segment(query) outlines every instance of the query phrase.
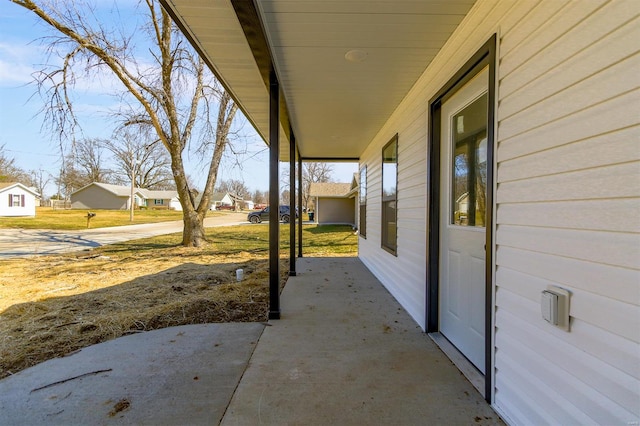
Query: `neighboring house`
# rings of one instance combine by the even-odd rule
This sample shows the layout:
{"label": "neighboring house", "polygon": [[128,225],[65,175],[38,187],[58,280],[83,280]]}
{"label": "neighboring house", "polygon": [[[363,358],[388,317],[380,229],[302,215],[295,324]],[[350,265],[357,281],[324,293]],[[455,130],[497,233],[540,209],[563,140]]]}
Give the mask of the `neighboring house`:
{"label": "neighboring house", "polygon": [[[640,92],[640,3],[636,0],[591,1],[537,0],[384,1],[328,2],[323,0],[254,2],[237,0],[217,2],[215,8],[188,0],[160,0],[261,135],[282,161],[357,160],[360,164],[359,231],[358,257],[476,386],[496,411],[510,424],[638,424],[640,420]],[[569,291],[568,328],[543,319],[553,309],[547,287]],[[455,224],[455,200],[465,205],[465,223]],[[269,122],[280,123],[279,129],[269,129]],[[277,291],[278,276],[270,277]],[[275,177],[277,161],[270,162]],[[280,190],[274,182],[269,192]]]}
{"label": "neighboring house", "polygon": [[[237,197],[233,194],[226,192],[214,192],[211,199],[210,204],[211,204],[209,210],[235,210],[237,205],[237,209],[253,208],[253,202],[251,201],[242,200],[240,197]],[[203,194],[200,194],[196,197],[195,201],[196,207],[200,202]]]}
{"label": "neighboring house", "polygon": [[233,200],[230,193],[226,192],[214,192],[212,198],[211,210],[216,210],[221,207],[228,206],[233,206]]}
{"label": "neighboring house", "polygon": [[183,211],[178,196],[177,191],[167,190],[158,190],[138,189],[135,197],[142,197],[137,203],[138,206],[142,205],[150,209],[157,208],[165,208],[171,210]]}
{"label": "neighboring house", "polygon": [[314,198],[315,211],[314,220],[319,224],[348,224],[354,226],[356,225],[355,193],[352,189],[352,183],[311,183],[309,187],[309,197]]}
{"label": "neighboring house", "polygon": [[[130,208],[131,187],[94,182],[76,191],[71,194],[71,206],[75,209],[96,209],[119,210],[125,210]],[[177,191],[158,191],[139,188],[134,188],[134,205],[138,207],[157,208],[164,208],[178,210],[182,210],[177,195]]]}
{"label": "neighboring house", "polygon": [[244,208],[243,206],[244,200],[234,194],[227,192],[214,192],[212,199],[212,203],[211,210],[229,209]]}
{"label": "neighboring house", "polygon": [[36,199],[40,196],[35,190],[20,183],[8,183],[0,182],[0,216],[10,217],[11,216],[35,216],[36,212]]}
{"label": "neighboring house", "polygon": [[[94,182],[71,193],[70,197],[72,209],[89,209],[124,210],[130,207],[129,203],[131,191],[130,187],[102,183]],[[133,195],[139,201],[135,204],[140,204],[141,196]]]}

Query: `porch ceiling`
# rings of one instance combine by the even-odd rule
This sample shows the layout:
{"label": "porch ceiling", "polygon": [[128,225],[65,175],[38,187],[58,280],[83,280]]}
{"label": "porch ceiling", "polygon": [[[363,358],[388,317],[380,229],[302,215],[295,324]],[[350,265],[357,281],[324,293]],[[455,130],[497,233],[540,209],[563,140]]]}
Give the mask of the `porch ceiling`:
{"label": "porch ceiling", "polygon": [[[288,118],[303,158],[358,159],[362,152],[453,32],[476,0],[261,0],[255,2],[283,93]],[[266,67],[258,65],[235,11],[231,0],[162,0],[163,4],[233,96],[261,135],[268,142],[269,97],[265,79]],[[287,132],[283,132],[281,159],[288,159]],[[345,56],[351,49],[364,56],[361,61],[348,61]]]}

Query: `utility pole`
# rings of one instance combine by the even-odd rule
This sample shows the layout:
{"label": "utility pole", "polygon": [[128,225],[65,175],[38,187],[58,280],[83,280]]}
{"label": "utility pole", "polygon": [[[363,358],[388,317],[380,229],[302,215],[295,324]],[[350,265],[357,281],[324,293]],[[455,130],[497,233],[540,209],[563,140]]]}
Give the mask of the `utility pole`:
{"label": "utility pole", "polygon": [[135,206],[134,197],[135,184],[136,164],[140,163],[138,162],[140,161],[134,161],[133,156],[132,157],[132,166],[131,181],[130,202],[130,222],[134,222],[134,204]]}

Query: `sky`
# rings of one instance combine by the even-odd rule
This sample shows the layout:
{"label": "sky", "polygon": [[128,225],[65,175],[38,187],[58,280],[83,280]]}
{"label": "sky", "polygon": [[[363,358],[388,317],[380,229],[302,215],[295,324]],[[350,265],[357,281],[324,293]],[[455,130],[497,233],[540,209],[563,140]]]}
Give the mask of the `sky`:
{"label": "sky", "polygon": [[[46,64],[60,59],[49,57],[40,38],[53,34],[33,13],[8,1],[0,0],[0,146],[4,145],[5,155],[15,160],[17,166],[27,171],[41,169],[56,177],[60,168],[60,152],[59,143],[44,126],[44,116],[40,111],[43,106],[43,100],[37,93],[32,74]],[[107,75],[102,79],[78,82],[74,106],[80,118],[83,138],[109,138],[113,133],[115,126],[109,117],[108,110],[114,107],[115,98],[109,94],[119,84]],[[236,117],[236,124],[240,126],[247,152],[239,161],[231,155],[225,155],[218,176],[218,181],[232,179],[242,180],[250,190],[268,191],[268,150],[266,145],[240,113]],[[197,187],[201,188],[206,178],[205,164],[194,154],[185,159],[189,174]],[[358,165],[352,163],[334,163],[332,177],[335,182],[349,182]],[[134,20],[133,14],[127,14],[127,7],[136,3],[131,1],[117,1],[121,14],[121,19]],[[108,0],[98,0],[102,6],[112,10],[112,2]],[[54,183],[49,183],[46,196],[54,194],[56,190]],[[288,164],[280,163],[281,172],[288,169]],[[112,12],[103,16],[115,16]]]}

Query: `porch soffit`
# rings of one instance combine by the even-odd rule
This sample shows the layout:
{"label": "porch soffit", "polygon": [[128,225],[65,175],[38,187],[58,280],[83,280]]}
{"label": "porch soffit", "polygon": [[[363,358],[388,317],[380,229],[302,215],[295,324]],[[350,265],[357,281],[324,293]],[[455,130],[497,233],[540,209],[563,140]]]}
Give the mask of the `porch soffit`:
{"label": "porch soffit", "polygon": [[[289,118],[302,158],[358,158],[471,8],[475,0],[261,0],[256,2],[287,107]],[[269,104],[268,91],[230,0],[163,0],[162,2],[240,105],[246,115],[263,138],[267,141]],[[365,52],[366,58],[360,62],[347,61],[344,54],[353,49]],[[282,137],[281,159],[288,159],[287,141]]]}

